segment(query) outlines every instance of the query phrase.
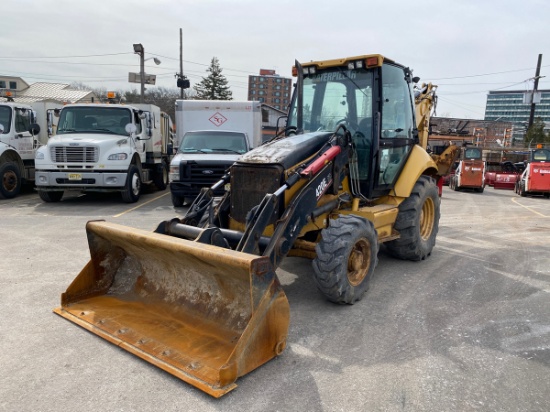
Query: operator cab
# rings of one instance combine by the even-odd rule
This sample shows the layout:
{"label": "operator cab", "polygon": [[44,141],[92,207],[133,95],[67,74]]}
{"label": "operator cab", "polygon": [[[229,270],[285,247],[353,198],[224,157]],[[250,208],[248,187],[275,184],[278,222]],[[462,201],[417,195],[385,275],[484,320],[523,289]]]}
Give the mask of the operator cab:
{"label": "operator cab", "polygon": [[[290,108],[287,129],[291,133],[334,132],[342,125],[351,134],[354,150],[354,158],[350,164],[350,178],[356,181],[359,193],[354,194],[360,197],[367,198],[379,197],[386,194],[393,188],[411,150],[418,141],[418,135],[414,114],[414,101],[412,76],[410,70],[378,55],[373,55],[360,59],[348,61],[347,67],[343,67],[341,59],[319,67],[313,63],[298,65],[299,79]],[[301,111],[298,107],[299,103],[300,83],[302,84]]]}

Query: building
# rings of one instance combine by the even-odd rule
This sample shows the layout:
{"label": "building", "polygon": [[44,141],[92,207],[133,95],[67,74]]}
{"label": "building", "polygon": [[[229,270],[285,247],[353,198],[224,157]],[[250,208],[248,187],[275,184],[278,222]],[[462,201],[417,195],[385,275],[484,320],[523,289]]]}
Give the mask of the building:
{"label": "building", "polygon": [[275,70],[271,70],[261,69],[259,75],[249,75],[248,94],[248,100],[259,101],[281,111],[287,112],[291,97],[292,79],[282,77],[276,74]]}
{"label": "building", "polygon": [[428,139],[432,149],[438,154],[449,144],[468,144],[485,148],[505,148],[513,146],[512,136],[513,126],[513,122],[498,120],[484,120],[452,118],[432,117],[430,120],[430,131]]}
{"label": "building", "polygon": [[51,83],[41,82],[29,84],[19,77],[5,76],[0,75],[0,97],[8,97],[13,98],[16,102],[25,103],[30,103],[38,101],[55,101],[63,103],[71,103],[92,102],[97,99],[96,93],[89,91],[71,89],[69,84],[59,83]]}
{"label": "building", "polygon": [[[529,120],[531,109],[531,97],[533,93],[524,91],[490,91],[487,98],[484,120],[493,121],[498,120],[511,122],[513,125],[513,139],[516,141],[523,141],[526,130]],[[541,118],[548,125],[545,131],[550,130],[550,90],[539,90],[534,96],[535,107],[534,118]]]}

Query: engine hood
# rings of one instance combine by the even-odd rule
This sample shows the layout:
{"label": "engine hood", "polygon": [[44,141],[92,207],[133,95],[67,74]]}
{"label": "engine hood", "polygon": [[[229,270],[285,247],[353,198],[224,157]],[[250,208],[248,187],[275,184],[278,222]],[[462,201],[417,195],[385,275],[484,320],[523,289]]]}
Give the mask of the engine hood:
{"label": "engine hood", "polygon": [[219,153],[195,153],[179,153],[175,155],[171,162],[172,165],[178,165],[181,161],[190,162],[194,162],[198,163],[203,162],[208,162],[233,163],[239,159],[243,155],[235,154],[226,154],[217,152]]}
{"label": "engine hood", "polygon": [[314,132],[305,134],[291,136],[265,144],[244,154],[238,161],[238,163],[247,164],[279,164],[283,166],[285,170],[291,167],[313,155],[321,149],[324,144],[326,144],[333,135],[333,132]]}
{"label": "engine hood", "polygon": [[63,145],[70,146],[83,146],[91,144],[97,145],[101,145],[107,142],[117,141],[124,140],[130,141],[129,137],[121,135],[109,134],[104,134],[82,133],[78,134],[76,133],[74,134],[58,135],[52,136],[49,140],[49,144]]}

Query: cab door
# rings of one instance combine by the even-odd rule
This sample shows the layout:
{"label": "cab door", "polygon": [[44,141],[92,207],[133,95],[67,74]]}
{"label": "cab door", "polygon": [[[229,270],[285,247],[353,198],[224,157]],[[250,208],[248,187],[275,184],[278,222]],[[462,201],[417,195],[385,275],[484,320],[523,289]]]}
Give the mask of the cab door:
{"label": "cab door", "polygon": [[14,111],[13,126],[14,133],[12,135],[12,145],[16,147],[23,160],[24,159],[30,159],[34,158],[33,141],[33,136],[29,131],[31,123],[32,110],[16,107]]}
{"label": "cab door", "polygon": [[378,168],[374,181],[374,195],[379,196],[383,195],[393,188],[410,152],[416,143],[416,128],[414,114],[414,103],[409,81],[407,80],[409,76],[403,68],[389,64],[384,64],[381,71],[381,111],[378,123],[379,132],[377,164]]}

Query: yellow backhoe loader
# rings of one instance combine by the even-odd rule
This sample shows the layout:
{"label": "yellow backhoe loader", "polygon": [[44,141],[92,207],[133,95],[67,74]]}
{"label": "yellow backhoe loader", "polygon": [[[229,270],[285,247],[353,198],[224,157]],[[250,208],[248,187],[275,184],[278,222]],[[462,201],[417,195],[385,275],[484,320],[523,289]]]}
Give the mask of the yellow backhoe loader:
{"label": "yellow backhoe loader", "polygon": [[[293,71],[297,81],[285,129],[282,135],[242,156],[212,188],[204,188],[182,219],[161,222],[153,233],[101,221],[88,222],[86,229],[92,258],[67,289],[56,313],[217,398],[236,387],[236,379],[280,354],[285,349],[289,320],[289,303],[274,271],[288,254],[313,259],[313,271],[304,275],[313,276],[321,294],[334,303],[352,304],[363,297],[374,270],[381,242],[397,258],[415,261],[426,259],[434,248],[440,216],[440,202],[436,183],[452,153],[435,160],[426,150],[429,114],[434,104],[435,88],[428,83],[416,88],[410,69],[380,55],[367,55],[350,58],[295,64]],[[227,188],[223,198],[214,198],[213,192],[220,187]]]}

